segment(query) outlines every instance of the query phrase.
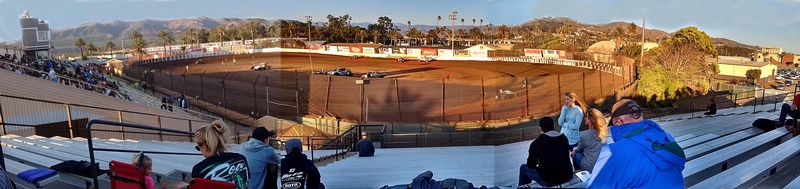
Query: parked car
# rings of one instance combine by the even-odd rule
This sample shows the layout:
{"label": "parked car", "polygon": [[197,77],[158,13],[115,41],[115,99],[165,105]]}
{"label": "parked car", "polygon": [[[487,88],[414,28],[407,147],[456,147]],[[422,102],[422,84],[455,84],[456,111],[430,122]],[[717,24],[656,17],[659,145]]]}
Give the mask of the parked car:
{"label": "parked car", "polygon": [[271,66],[267,65],[264,63],[260,63],[260,64],[252,66],[251,67],[250,69],[253,70],[267,70],[271,68]]}
{"label": "parked car", "polygon": [[350,69],[344,68],[336,68],[338,69],[334,69],[327,72],[326,74],[331,75],[351,76],[353,75]]}
{"label": "parked car", "polygon": [[785,89],[785,85],[783,84],[779,84],[774,88],[777,90],[784,90]]}
{"label": "parked car", "polygon": [[386,73],[382,72],[372,71],[370,71],[360,77],[363,79],[374,78],[384,78],[386,75]]}
{"label": "parked car", "polygon": [[784,83],[784,85],[792,85],[792,80],[785,80]]}
{"label": "parked car", "polygon": [[396,62],[405,62],[405,59],[401,57],[397,59],[396,58]]}

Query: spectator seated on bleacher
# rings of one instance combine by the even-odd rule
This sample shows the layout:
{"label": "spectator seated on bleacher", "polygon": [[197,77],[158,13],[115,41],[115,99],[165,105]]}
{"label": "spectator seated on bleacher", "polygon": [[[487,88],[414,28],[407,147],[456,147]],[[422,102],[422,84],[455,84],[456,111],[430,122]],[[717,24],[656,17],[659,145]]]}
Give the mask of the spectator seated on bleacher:
{"label": "spectator seated on bleacher", "polygon": [[368,138],[366,130],[361,133],[362,139],[358,141],[356,145],[356,149],[358,152],[358,156],[361,157],[370,157],[374,156],[375,148],[373,142]]}
{"label": "spectator seated on bleacher", "polygon": [[294,188],[317,189],[323,189],[325,188],[321,181],[321,176],[318,169],[306,155],[302,153],[302,143],[299,139],[293,138],[285,142],[285,149],[287,153],[284,159],[281,160],[281,184],[282,188]]}
{"label": "spectator seated on bleacher", "polygon": [[152,171],[153,161],[150,157],[145,155],[145,154],[141,152],[135,155],[134,154],[133,162],[137,169],[143,172],[144,178],[143,182],[146,189],[155,189],[155,184],[151,176],[150,175]]}
{"label": "spectator seated on bleacher", "polygon": [[[198,128],[195,132],[195,141],[198,145],[194,148],[201,152],[205,159],[198,163],[193,167],[191,177],[194,178],[201,178],[234,183],[237,189],[246,189],[249,181],[249,168],[245,156],[237,153],[230,153],[226,152],[229,127],[217,119],[209,125]],[[179,183],[179,188],[189,186],[185,183]]]}
{"label": "spectator seated on bleacher", "polygon": [[549,117],[544,117],[540,119],[539,123],[542,134],[530,144],[528,159],[526,163],[520,166],[519,180],[518,184],[523,185],[528,184],[534,181],[540,185],[546,187],[555,186],[569,181],[573,176],[573,168],[570,159],[570,149],[567,138],[564,134],[554,131],[554,120]]}
{"label": "spectator seated on bleacher", "polygon": [[271,189],[277,189],[278,166],[280,163],[280,157],[277,155],[272,147],[268,145],[270,142],[270,137],[276,134],[263,127],[258,127],[252,131],[249,141],[242,143],[239,153],[246,157],[250,172],[250,180],[248,186],[251,189],[260,189],[264,188]]}
{"label": "spectator seated on bleacher", "polygon": [[717,108],[715,100],[712,97],[711,102],[708,106],[707,105],[708,111],[703,114],[705,115],[715,115],[717,112]]}
{"label": "spectator seated on bleacher", "polygon": [[[791,104],[792,105],[785,103],[783,104],[780,110],[779,116],[778,123],[783,124],[785,124],[785,128],[790,131],[792,131],[796,136],[797,130],[797,120],[798,111],[798,106],[800,106],[800,94],[797,94],[794,98]],[[786,121],[786,117],[787,115],[792,117],[793,118],[792,122],[787,123]]]}

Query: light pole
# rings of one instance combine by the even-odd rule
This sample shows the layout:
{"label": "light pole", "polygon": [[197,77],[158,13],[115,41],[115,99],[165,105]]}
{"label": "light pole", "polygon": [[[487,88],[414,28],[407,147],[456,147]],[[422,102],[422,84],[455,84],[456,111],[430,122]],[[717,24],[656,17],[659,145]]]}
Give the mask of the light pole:
{"label": "light pole", "polygon": [[456,20],[457,12],[458,11],[452,11],[450,15],[449,14],[449,18],[451,21],[451,52],[452,50],[455,56],[454,47],[454,21]]}
{"label": "light pole", "polygon": [[311,68],[311,74],[313,74],[314,73],[313,64],[311,57],[311,22],[313,17],[309,15],[305,16],[305,17],[308,22],[308,28],[309,34],[308,32],[309,37],[308,42],[308,49],[309,61]]}

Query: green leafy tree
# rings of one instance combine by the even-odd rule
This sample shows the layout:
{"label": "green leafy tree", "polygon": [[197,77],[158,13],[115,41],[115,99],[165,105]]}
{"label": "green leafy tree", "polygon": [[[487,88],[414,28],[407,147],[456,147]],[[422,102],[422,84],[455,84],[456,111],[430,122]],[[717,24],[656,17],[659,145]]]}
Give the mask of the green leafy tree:
{"label": "green leafy tree", "polygon": [[674,45],[678,45],[686,43],[694,45],[705,53],[714,57],[718,56],[718,52],[715,45],[712,43],[712,39],[704,32],[693,26],[683,28],[675,32],[672,37],[668,41],[668,43]]}
{"label": "green leafy tree", "polygon": [[746,78],[752,83],[756,83],[755,80],[761,78],[762,71],[759,69],[751,69],[746,71]]}
{"label": "green leafy tree", "polygon": [[181,44],[186,45],[190,45],[195,43],[196,42],[197,34],[194,29],[191,28],[185,31],[186,32],[181,33],[180,38]]}
{"label": "green leafy tree", "polygon": [[82,60],[86,60],[86,57],[84,53],[84,49],[86,45],[86,44],[82,38],[78,38],[75,43],[74,45],[79,48],[80,52],[80,55]]}

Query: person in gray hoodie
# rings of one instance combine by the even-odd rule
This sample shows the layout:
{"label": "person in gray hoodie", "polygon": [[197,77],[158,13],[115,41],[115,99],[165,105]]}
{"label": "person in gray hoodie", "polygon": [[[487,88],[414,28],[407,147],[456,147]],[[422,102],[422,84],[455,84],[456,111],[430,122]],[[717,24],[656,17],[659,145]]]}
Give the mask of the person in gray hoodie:
{"label": "person in gray hoodie", "polygon": [[276,154],[274,149],[268,145],[270,141],[269,137],[276,134],[263,127],[259,127],[254,129],[248,141],[242,144],[239,153],[246,157],[250,171],[250,179],[248,185],[248,189],[260,189],[265,188],[272,189],[277,188],[277,174],[278,170],[276,166],[280,165],[280,157]]}

